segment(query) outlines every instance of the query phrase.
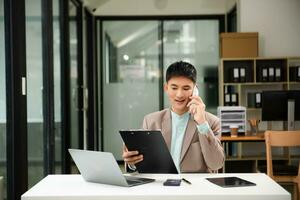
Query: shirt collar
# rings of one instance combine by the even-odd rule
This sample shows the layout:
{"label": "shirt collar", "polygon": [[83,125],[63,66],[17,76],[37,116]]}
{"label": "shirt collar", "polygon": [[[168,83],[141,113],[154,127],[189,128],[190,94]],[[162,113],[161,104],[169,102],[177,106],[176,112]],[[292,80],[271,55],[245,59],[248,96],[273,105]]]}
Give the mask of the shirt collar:
{"label": "shirt collar", "polygon": [[173,119],[181,120],[189,118],[190,114],[189,112],[185,112],[184,114],[180,115],[178,115],[178,114],[174,112],[170,109],[171,111],[171,115]]}

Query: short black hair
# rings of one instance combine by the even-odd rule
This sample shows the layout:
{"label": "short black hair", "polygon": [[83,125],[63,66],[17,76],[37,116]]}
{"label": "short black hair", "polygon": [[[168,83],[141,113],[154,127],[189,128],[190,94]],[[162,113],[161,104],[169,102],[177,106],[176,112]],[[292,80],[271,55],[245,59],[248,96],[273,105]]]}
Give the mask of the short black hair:
{"label": "short black hair", "polygon": [[171,64],[168,68],[166,74],[166,82],[168,82],[171,78],[176,77],[182,76],[187,78],[194,82],[195,84],[196,82],[197,76],[197,72],[194,66],[191,64],[187,62],[182,61],[178,61],[176,62]]}

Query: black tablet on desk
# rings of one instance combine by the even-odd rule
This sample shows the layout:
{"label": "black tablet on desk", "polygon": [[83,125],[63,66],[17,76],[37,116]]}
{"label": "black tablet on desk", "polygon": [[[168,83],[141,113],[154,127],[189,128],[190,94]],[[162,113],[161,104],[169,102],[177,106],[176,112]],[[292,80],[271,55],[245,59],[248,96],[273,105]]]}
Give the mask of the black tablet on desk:
{"label": "black tablet on desk", "polygon": [[255,186],[256,184],[252,182],[236,177],[220,177],[216,178],[205,178],[209,181],[217,185],[225,188],[232,187],[238,187],[251,186]]}
{"label": "black tablet on desk", "polygon": [[157,130],[120,130],[120,134],[125,144],[129,151],[137,150],[141,154],[143,155],[143,161],[136,164],[137,169],[139,173],[170,173],[177,174],[178,172],[172,158],[161,132]]}

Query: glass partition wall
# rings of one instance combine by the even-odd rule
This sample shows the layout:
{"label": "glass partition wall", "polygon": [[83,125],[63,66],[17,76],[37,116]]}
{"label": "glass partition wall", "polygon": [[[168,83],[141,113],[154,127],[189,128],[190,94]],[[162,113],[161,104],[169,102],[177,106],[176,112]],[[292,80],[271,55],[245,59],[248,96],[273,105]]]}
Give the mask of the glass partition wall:
{"label": "glass partition wall", "polygon": [[6,83],[5,74],[6,76],[5,69],[5,45],[4,18],[4,11],[3,7],[4,5],[4,1],[0,0],[0,199],[6,198]]}
{"label": "glass partition wall", "polygon": [[[28,157],[24,160],[28,159],[28,189],[38,182],[44,177],[46,169],[44,166],[44,160],[48,159],[44,150],[47,149],[49,140],[44,142],[45,137],[44,132],[44,126],[51,123],[43,119],[48,111],[43,112],[43,106],[48,101],[43,101],[43,91],[46,91],[47,86],[54,84],[55,102],[54,101],[55,127],[55,147],[50,144],[51,148],[55,148],[55,159],[56,168],[55,173],[62,173],[62,147],[61,118],[62,109],[71,104],[77,104],[77,99],[66,103],[61,100],[61,49],[62,41],[60,41],[60,31],[61,27],[59,13],[64,10],[59,4],[60,0],[53,1],[53,24],[45,22],[48,27],[53,26],[53,49],[54,83],[50,77],[45,78],[50,81],[44,87],[43,79],[46,72],[43,62],[43,51],[46,51],[48,44],[42,42],[43,36],[42,37],[42,3],[47,2],[42,0],[26,0],[24,5],[20,3],[21,6],[5,6],[6,11],[14,8],[13,12],[18,9],[26,8],[26,35],[21,34],[13,37],[17,42],[20,36],[26,36],[26,51],[22,49],[17,49],[26,55],[26,67],[22,65],[22,70],[26,71],[26,86],[23,81],[21,86],[25,86],[27,102],[26,108],[27,112],[19,113],[13,113],[14,116],[27,115],[27,117],[17,121],[27,122],[27,131],[25,127],[17,133],[29,132],[25,147],[28,151]],[[6,81],[12,77],[6,77],[5,68],[5,51],[9,55],[11,44],[5,50],[5,42],[7,38],[5,38],[4,21],[4,1],[0,0],[0,199],[6,198],[7,165],[10,164],[9,160],[16,159],[23,160],[24,157],[10,158],[6,158],[7,149],[6,140],[7,135],[6,112],[6,90],[9,91],[13,88],[11,84],[6,85]],[[70,4],[70,19],[65,20],[71,23],[68,24],[71,32],[67,40],[71,47],[70,57],[71,69],[69,75],[76,81],[78,74],[77,68],[80,66],[78,56],[79,49],[83,46],[78,45],[78,30],[78,26],[75,22],[82,16],[78,13],[78,7],[83,5],[81,1],[71,0],[77,3],[75,10]],[[76,126],[79,123],[74,119],[74,140],[71,147],[78,148],[79,139]],[[27,181],[27,166],[16,166],[17,170],[24,171],[24,177],[20,175],[20,179]],[[16,188],[23,191],[23,183],[11,184],[8,188],[12,189]],[[73,85],[67,89],[72,91],[74,85],[75,90],[79,87],[73,84],[72,79],[70,85]],[[11,169],[10,179],[15,174]],[[51,68],[49,59],[47,69]],[[74,114],[78,108],[74,106]],[[19,23],[13,23],[17,28]],[[75,91],[73,96],[77,96],[77,91]],[[22,20],[20,20],[20,25],[22,29]],[[15,140],[15,136],[8,139]],[[21,70],[17,68],[16,74]],[[49,50],[48,55],[53,53]],[[49,91],[47,97],[51,96]],[[20,139],[17,141],[25,141]],[[43,15],[46,16],[44,11]]]}
{"label": "glass partition wall", "polygon": [[[189,62],[194,65],[197,70],[197,83],[199,91],[199,95],[206,105],[206,110],[215,114],[217,113],[218,99],[218,74],[219,52],[219,20],[178,20],[176,21],[165,21],[164,24],[163,55],[164,65],[164,76],[167,68],[173,62],[181,60]],[[164,107],[169,107],[168,97],[164,94]]]}
{"label": "glass partition wall", "polygon": [[118,132],[120,129],[137,128],[141,128],[143,117],[147,113],[155,111],[159,109],[159,82],[159,55],[160,41],[158,36],[159,30],[159,21],[116,21],[118,22],[105,21],[103,24],[102,40],[103,64],[103,74],[102,78],[103,82],[103,110],[104,114],[103,123],[103,130],[105,134],[103,136],[103,143],[104,151],[113,152],[117,159],[120,160],[122,143]]}
{"label": "glass partition wall", "polygon": [[77,48],[78,50],[77,31],[77,23],[76,19],[77,11],[76,7],[73,2],[69,0],[69,31],[70,35],[69,35],[70,57],[70,75],[69,73],[70,79],[70,119],[71,147],[74,148],[79,148],[79,141],[78,137],[80,133],[79,131],[78,124],[79,126],[78,113],[79,110],[78,105],[78,88],[79,86],[77,85],[78,81],[78,75],[79,77],[78,70],[78,54]]}
{"label": "glass partition wall", "polygon": [[55,132],[55,173],[60,173],[62,172],[61,165],[61,137],[62,139],[61,132],[61,80],[61,76],[60,69],[61,71],[60,61],[61,57],[60,56],[60,38],[59,17],[59,0],[54,0],[53,3],[53,52],[54,84],[54,110]]}
{"label": "glass partition wall", "polygon": [[207,110],[215,114],[217,109],[218,101],[218,73],[219,51],[219,36],[221,20],[217,19],[173,20],[107,20],[99,18],[99,28],[101,35],[101,45],[100,54],[102,75],[97,78],[102,81],[103,87],[103,94],[100,100],[103,104],[103,118],[102,125],[103,142],[102,150],[114,153],[117,160],[121,160],[122,142],[118,132],[121,129],[126,129],[141,128],[144,115],[156,111],[169,107],[168,98],[163,93],[164,74],[167,68],[173,62],[182,60],[192,63],[196,68],[198,73],[197,82],[199,89],[199,94],[206,104]]}
{"label": "glass partition wall", "polygon": [[42,46],[42,35],[41,0],[34,1],[32,0],[25,3],[26,9],[26,55],[27,77],[27,109],[28,125],[27,123],[28,131],[28,187],[31,187],[43,178],[44,174],[43,163],[43,122],[43,79]]}
{"label": "glass partition wall", "polygon": [[81,2],[78,0],[69,0],[69,45],[70,55],[69,59],[70,67],[69,77],[70,103],[69,101],[70,109],[70,145],[71,148],[76,148],[83,149],[84,140],[83,119],[84,119],[83,112],[83,98],[82,94],[83,88],[83,61],[83,54],[82,23],[82,6],[80,6]]}

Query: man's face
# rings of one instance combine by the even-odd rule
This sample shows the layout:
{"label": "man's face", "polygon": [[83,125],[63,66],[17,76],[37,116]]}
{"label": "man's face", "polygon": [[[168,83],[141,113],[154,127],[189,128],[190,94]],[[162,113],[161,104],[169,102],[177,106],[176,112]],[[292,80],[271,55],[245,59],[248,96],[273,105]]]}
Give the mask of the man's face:
{"label": "man's face", "polygon": [[173,111],[178,114],[180,115],[188,111],[187,103],[190,101],[189,97],[192,96],[193,89],[195,84],[194,85],[193,81],[185,77],[181,76],[177,77],[173,77],[164,85],[164,89],[168,96]]}

